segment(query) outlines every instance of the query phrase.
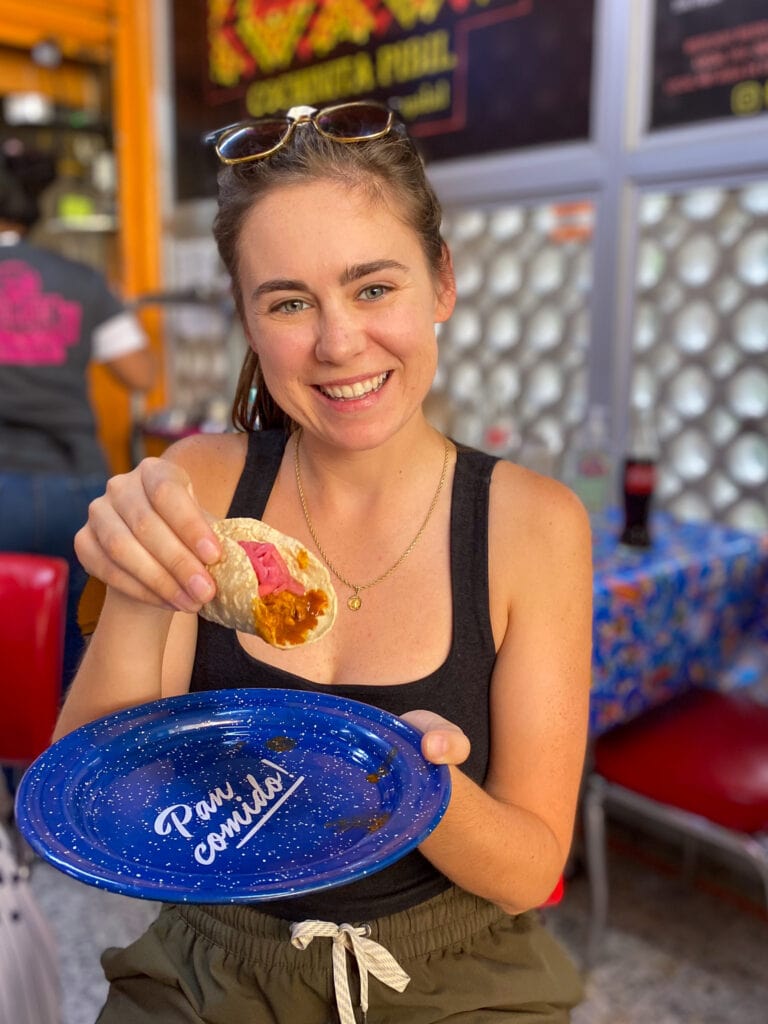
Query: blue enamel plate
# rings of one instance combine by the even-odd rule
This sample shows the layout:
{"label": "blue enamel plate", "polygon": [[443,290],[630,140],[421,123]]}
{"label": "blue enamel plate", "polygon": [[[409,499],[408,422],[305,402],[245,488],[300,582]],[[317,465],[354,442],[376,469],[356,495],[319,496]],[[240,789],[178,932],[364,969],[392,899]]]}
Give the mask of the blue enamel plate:
{"label": "blue enamel plate", "polygon": [[19,830],[38,854],[65,873],[92,885],[134,897],[181,902],[251,902],[292,896],[344,884],[387,867],[417,846],[439,823],[451,794],[448,768],[429,764],[420,753],[420,734],[397,717],[363,703],[322,693],[275,689],[241,689],[169,697],[107,716],[66,735],[38,758],[23,777],[17,793],[16,812]]}

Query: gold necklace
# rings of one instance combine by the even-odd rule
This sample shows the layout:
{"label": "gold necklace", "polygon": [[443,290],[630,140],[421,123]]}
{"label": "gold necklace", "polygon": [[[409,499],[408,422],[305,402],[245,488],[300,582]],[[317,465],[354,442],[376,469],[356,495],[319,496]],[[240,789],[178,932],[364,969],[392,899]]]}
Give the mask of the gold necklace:
{"label": "gold necklace", "polygon": [[296,482],[304,517],[311,536],[323,561],[334,576],[353,592],[347,600],[347,607],[354,611],[359,610],[362,604],[360,592],[381,583],[393,573],[410,554],[422,536],[435,509],[446,478],[450,448],[447,439],[445,440],[444,455],[441,476],[436,490],[422,524],[408,546],[391,567],[371,581],[359,585],[355,584],[342,575],[329,559],[319,541],[309,514],[301,479],[299,449],[302,432],[299,428],[296,438],[294,458]]}

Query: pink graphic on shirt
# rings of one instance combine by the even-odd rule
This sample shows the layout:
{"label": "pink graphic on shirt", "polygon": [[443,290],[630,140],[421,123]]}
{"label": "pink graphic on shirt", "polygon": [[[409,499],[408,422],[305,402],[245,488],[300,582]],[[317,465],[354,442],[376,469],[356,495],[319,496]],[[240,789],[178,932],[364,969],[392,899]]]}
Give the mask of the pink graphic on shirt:
{"label": "pink graphic on shirt", "polygon": [[41,274],[34,268],[19,259],[0,262],[0,363],[31,366],[60,365],[66,361],[68,347],[77,343],[80,335],[82,308],[78,302],[68,300],[59,294],[43,292]]}

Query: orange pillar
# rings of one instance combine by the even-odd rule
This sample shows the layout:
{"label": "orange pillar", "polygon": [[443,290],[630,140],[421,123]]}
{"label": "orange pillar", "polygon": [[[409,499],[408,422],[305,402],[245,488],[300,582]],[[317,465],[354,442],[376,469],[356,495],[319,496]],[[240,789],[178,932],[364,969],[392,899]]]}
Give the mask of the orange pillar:
{"label": "orange pillar", "polygon": [[[118,175],[119,259],[123,297],[129,300],[159,288],[162,276],[160,255],[161,209],[153,98],[153,64],[151,0],[113,0],[113,83],[114,91],[113,128]],[[111,381],[106,372],[96,367],[92,377],[92,390],[103,443],[107,449],[113,471],[118,472],[129,468],[131,415],[130,402],[123,389]],[[149,334],[160,368],[162,364],[161,323],[159,313],[142,313],[142,321]],[[163,405],[164,384],[163,380],[145,400],[148,409]]]}

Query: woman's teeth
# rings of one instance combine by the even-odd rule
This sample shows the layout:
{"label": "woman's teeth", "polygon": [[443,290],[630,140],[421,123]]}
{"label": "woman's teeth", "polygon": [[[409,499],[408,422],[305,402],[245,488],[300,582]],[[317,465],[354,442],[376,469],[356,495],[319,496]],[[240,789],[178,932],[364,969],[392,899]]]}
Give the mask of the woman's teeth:
{"label": "woman's teeth", "polygon": [[364,381],[360,381],[350,385],[328,386],[320,387],[320,390],[329,397],[337,400],[354,399],[360,398],[377,391],[382,387],[388,376],[388,371],[377,376]]}

